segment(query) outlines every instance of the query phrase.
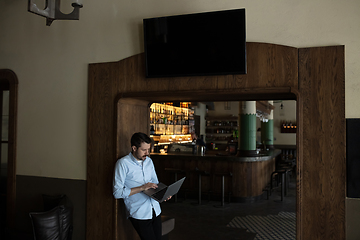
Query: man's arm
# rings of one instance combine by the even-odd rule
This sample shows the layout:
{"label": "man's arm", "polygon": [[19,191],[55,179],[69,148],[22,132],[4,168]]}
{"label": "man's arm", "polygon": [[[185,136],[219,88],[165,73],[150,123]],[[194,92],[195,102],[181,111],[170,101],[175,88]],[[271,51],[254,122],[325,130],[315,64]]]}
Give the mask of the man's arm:
{"label": "man's arm", "polygon": [[114,198],[118,199],[120,198],[124,198],[130,195],[131,189],[127,188],[125,188],[124,183],[126,174],[126,170],[125,170],[123,165],[120,164],[120,160],[119,159],[115,165],[114,175],[113,184],[113,192]]}
{"label": "man's arm", "polygon": [[154,183],[149,183],[151,182],[147,183],[141,186],[133,188],[131,188],[131,192],[130,192],[129,196],[136,194],[149,189],[152,188],[156,189],[158,186]]}

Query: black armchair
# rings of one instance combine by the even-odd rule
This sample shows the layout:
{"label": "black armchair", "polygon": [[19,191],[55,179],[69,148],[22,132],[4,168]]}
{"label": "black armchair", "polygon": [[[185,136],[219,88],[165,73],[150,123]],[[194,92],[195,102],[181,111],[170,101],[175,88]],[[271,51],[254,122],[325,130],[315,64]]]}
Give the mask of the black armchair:
{"label": "black armchair", "polygon": [[[69,207],[62,204],[66,203],[63,201],[66,200],[66,196],[62,195],[58,197],[54,197],[45,195],[43,196],[44,202],[44,212],[32,212],[29,214],[32,222],[34,237],[35,240],[72,240],[73,222],[73,211],[72,207]],[[49,208],[53,208],[49,210]]]}

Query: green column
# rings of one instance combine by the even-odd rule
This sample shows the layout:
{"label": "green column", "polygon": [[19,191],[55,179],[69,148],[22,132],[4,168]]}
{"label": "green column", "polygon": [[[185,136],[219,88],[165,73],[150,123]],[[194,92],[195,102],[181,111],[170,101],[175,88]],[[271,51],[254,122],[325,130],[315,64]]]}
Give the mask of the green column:
{"label": "green column", "polygon": [[256,150],[256,102],[254,101],[247,101],[240,104],[242,104],[240,116],[240,150],[242,150],[249,151]]}

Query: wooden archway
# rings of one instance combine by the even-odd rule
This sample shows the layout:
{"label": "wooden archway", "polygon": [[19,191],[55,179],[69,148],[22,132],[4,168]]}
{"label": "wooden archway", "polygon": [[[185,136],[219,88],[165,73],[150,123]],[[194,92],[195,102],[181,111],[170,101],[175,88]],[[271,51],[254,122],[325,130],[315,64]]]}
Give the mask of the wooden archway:
{"label": "wooden archway", "polygon": [[297,239],[345,239],[345,99],[344,46],[317,47],[301,49],[273,44],[248,42],[247,47],[247,62],[248,70],[246,75],[207,76],[145,79],[144,54],[139,54],[117,62],[89,64],[88,132],[87,187],[87,239],[137,239],[136,235],[127,227],[122,204],[114,199],[111,192],[113,168],[118,157],[128,152],[128,143],[133,131],[149,131],[148,112],[147,104],[151,102],[164,101],[180,101],[217,100],[247,100],[276,99],[274,95],[282,99],[297,99],[297,147],[298,152],[297,167]]}

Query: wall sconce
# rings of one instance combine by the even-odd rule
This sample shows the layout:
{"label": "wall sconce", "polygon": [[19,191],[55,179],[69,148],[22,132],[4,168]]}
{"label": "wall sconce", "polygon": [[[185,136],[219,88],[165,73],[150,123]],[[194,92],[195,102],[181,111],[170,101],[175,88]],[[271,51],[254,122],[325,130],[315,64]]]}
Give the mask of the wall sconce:
{"label": "wall sconce", "polygon": [[281,103],[279,112],[280,116],[284,116],[285,115],[284,112],[284,107],[283,103]]}
{"label": "wall sconce", "polygon": [[60,0],[45,0],[46,4],[45,9],[41,10],[40,10],[34,2],[34,0],[28,0],[28,11],[46,18],[46,26],[50,26],[53,21],[56,20],[79,20],[79,9],[83,7],[82,0],[73,0],[72,2],[72,6],[74,7],[73,11],[69,14],[65,14],[60,11]]}

